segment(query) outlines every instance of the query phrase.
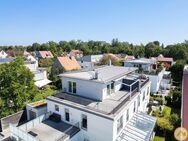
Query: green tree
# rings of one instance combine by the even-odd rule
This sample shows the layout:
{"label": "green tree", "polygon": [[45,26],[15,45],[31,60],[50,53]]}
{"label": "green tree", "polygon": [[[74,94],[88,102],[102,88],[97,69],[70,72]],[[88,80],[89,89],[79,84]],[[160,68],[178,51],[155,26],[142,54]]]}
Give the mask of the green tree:
{"label": "green tree", "polygon": [[5,116],[18,111],[22,109],[25,105],[27,103],[33,100],[38,91],[37,87],[34,84],[33,78],[34,76],[30,71],[30,70],[25,67],[21,58],[17,58],[15,61],[8,64],[1,64],[0,67],[0,82],[1,86],[0,93],[0,104],[1,108],[0,117]]}

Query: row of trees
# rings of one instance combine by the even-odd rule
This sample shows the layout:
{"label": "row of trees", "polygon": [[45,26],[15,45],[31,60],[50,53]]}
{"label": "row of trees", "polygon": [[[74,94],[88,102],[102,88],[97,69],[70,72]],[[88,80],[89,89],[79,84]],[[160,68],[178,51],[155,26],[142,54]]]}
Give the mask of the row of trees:
{"label": "row of trees", "polygon": [[85,42],[80,40],[74,41],[76,40],[68,41],[61,41],[58,43],[51,41],[42,44],[36,43],[31,44],[33,45],[25,46],[0,46],[1,49],[14,49],[18,52],[23,49],[27,48],[28,51],[47,50],[51,50],[54,55],[54,56],[58,56],[62,54],[63,50],[64,51],[68,52],[73,49],[78,49],[82,51],[83,51],[84,55],[94,54],[111,53],[117,54],[118,53],[122,53],[130,55],[134,55],[136,57],[154,57],[160,55],[158,54],[162,54],[165,56],[172,57],[176,60],[180,59],[187,60],[188,56],[188,41],[184,41],[183,43],[180,43],[172,45],[165,46],[158,41],[151,42],[145,45],[142,44],[138,45],[134,45],[130,43],[126,42],[119,42],[118,39],[113,39],[111,43],[108,43],[104,41],[89,41]]}

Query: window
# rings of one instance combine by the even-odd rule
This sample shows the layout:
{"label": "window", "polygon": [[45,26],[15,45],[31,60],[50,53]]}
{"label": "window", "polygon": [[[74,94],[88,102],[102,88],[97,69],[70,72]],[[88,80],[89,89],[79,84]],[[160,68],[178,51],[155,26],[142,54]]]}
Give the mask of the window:
{"label": "window", "polygon": [[142,101],[146,100],[145,99],[145,90],[143,93],[143,97]]}
{"label": "window", "polygon": [[118,134],[121,129],[122,129],[123,125],[123,114],[117,121],[117,132]]}
{"label": "window", "polygon": [[55,105],[55,111],[58,111],[59,113],[59,106],[57,105]]}
{"label": "window", "polygon": [[70,93],[76,93],[76,82],[74,82],[68,81],[68,89]]}
{"label": "window", "polygon": [[87,116],[86,115],[82,115],[82,129],[88,130],[87,129]]}
{"label": "window", "polygon": [[136,101],[134,101],[134,105],[133,112],[136,112]]}
{"label": "window", "polygon": [[110,95],[110,85],[111,84],[107,85],[107,95]]}
{"label": "window", "polygon": [[148,96],[150,92],[149,91],[149,86],[147,90],[147,94]]}
{"label": "window", "polygon": [[129,119],[129,109],[127,109],[126,120],[127,122]]}
{"label": "window", "polygon": [[72,94],[72,84],[69,80],[68,85],[70,94],[71,92]]}
{"label": "window", "polygon": [[73,93],[76,93],[76,82],[73,82]]}
{"label": "window", "polygon": [[115,92],[114,87],[114,83],[115,82],[111,83],[111,93],[114,93]]}
{"label": "window", "polygon": [[65,120],[69,122],[70,120],[69,110],[67,109],[65,109]]}
{"label": "window", "polygon": [[137,99],[138,103],[138,108],[140,105],[140,94]]}

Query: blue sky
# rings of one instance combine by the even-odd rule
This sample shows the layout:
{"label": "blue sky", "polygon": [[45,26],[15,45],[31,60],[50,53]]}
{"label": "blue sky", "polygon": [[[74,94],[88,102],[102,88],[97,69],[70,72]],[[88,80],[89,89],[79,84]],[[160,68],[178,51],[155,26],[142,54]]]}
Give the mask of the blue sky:
{"label": "blue sky", "polygon": [[121,41],[127,41],[135,44],[146,43],[150,41],[158,40],[166,44],[171,44],[183,41],[188,38],[188,0],[0,0],[0,45],[26,45],[34,43],[32,42],[37,42],[41,43],[49,41],[54,41],[80,39],[85,41],[90,40],[101,40],[109,42],[114,38],[118,38]]}

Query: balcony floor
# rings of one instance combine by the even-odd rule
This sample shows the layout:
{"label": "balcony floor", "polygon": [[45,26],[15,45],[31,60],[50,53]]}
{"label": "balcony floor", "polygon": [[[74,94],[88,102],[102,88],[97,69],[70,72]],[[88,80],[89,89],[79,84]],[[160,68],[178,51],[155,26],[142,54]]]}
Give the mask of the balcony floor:
{"label": "balcony floor", "polygon": [[41,141],[53,141],[59,139],[60,137],[64,137],[65,140],[67,137],[71,137],[75,135],[80,131],[80,129],[76,127],[61,121],[62,122],[55,122],[49,119],[48,119],[44,121],[33,128],[27,131],[27,132],[33,136],[34,136]]}

